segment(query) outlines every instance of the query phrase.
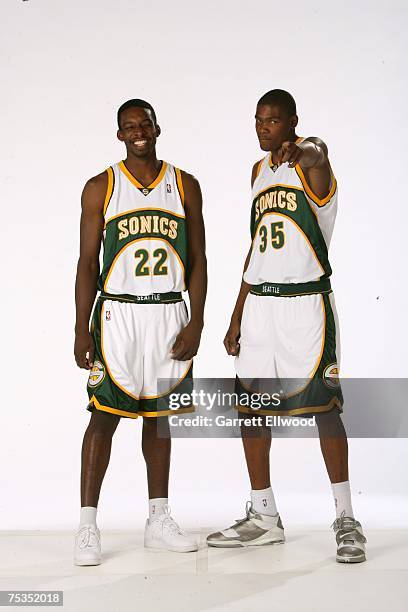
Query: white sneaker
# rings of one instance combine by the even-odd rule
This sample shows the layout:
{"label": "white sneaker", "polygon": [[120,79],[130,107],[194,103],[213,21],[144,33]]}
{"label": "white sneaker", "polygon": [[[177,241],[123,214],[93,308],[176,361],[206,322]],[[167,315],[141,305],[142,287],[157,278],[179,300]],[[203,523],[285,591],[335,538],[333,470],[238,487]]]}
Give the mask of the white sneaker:
{"label": "white sneaker", "polygon": [[99,529],[95,525],[89,524],[80,527],[77,532],[75,539],[74,560],[74,564],[80,566],[88,566],[101,564],[101,541]]}
{"label": "white sneaker", "polygon": [[170,515],[170,508],[166,504],[164,513],[151,521],[147,520],[145,529],[144,544],[145,548],[151,548],[176,552],[192,552],[198,550],[198,545],[196,541],[179,527]]}

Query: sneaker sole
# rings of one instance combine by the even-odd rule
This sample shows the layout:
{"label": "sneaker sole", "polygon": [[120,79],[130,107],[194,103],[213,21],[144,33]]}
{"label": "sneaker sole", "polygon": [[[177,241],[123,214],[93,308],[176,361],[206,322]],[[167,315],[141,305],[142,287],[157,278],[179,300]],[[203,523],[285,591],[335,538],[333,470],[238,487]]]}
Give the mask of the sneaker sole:
{"label": "sneaker sole", "polygon": [[182,548],[174,546],[165,546],[158,544],[150,544],[144,543],[144,547],[151,550],[159,551],[180,552],[180,553],[195,552],[198,550],[198,546],[188,546]]}
{"label": "sneaker sole", "polygon": [[241,542],[235,541],[227,542],[229,541],[223,542],[211,542],[207,541],[207,545],[210,547],[227,548],[234,548],[254,546],[262,546],[278,544],[284,544],[286,539],[279,539],[277,540],[273,540],[253,542],[249,541],[250,542]]}
{"label": "sneaker sole", "polygon": [[365,554],[363,554],[357,557],[348,557],[336,556],[336,561],[340,563],[358,563],[365,562],[366,558]]}
{"label": "sneaker sole", "polygon": [[79,566],[96,566],[101,564],[101,560],[94,559],[82,560],[74,559],[74,565]]}

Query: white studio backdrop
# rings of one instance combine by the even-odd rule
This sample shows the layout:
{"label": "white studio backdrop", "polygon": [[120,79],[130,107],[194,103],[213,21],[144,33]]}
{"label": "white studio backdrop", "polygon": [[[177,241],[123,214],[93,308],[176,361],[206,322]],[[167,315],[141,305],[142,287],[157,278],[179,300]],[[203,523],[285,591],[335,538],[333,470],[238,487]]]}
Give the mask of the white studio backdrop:
{"label": "white studio backdrop", "polygon": [[[209,287],[205,328],[194,374],[200,377],[234,377],[233,360],[225,354],[222,342],[238,290],[244,258],[249,245],[250,175],[252,165],[260,156],[253,120],[257,98],[271,88],[289,89],[298,103],[299,135],[318,135],[328,143],[332,164],[339,183],[339,211],[331,247],[333,282],[341,328],[343,376],[352,377],[405,377],[407,336],[406,229],[408,218],[405,191],[407,129],[405,120],[407,89],[405,73],[407,6],[404,1],[295,2],[210,0],[204,3],[118,0],[3,0],[0,8],[3,94],[0,98],[2,151],[1,182],[3,221],[1,225],[2,273],[1,327],[2,391],[0,529],[35,529],[74,528],[79,517],[80,443],[90,415],[85,409],[87,373],[78,369],[73,359],[74,283],[79,245],[80,194],[85,181],[125,155],[123,147],[116,139],[116,110],[123,101],[138,96],[154,104],[162,130],[157,155],[196,175],[203,190],[209,270]],[[241,514],[250,489],[239,440],[174,440],[170,500],[176,519],[188,526],[223,526]],[[407,440],[350,440],[351,479],[356,514],[366,526],[407,526],[407,484],[404,474],[408,457]],[[317,441],[275,441],[272,456],[273,487],[285,524],[329,525],[334,516],[331,492]],[[147,512],[145,469],[140,447],[141,421],[123,420],[114,437],[111,462],[101,493],[99,522],[102,527],[141,528]]]}

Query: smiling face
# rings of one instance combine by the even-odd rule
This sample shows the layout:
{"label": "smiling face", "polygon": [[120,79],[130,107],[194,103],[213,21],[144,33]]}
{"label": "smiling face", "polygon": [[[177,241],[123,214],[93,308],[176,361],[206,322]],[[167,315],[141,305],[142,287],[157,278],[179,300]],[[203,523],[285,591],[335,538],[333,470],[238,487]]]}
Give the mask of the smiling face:
{"label": "smiling face", "polygon": [[125,143],[128,155],[132,155],[136,157],[143,158],[151,156],[155,151],[155,147],[157,138],[160,134],[160,127],[156,125],[150,109],[135,106],[128,108],[121,112],[120,117],[120,128],[117,133],[118,139]]}
{"label": "smiling face", "polygon": [[297,115],[289,116],[287,112],[278,105],[258,104],[255,117],[255,126],[261,149],[264,151],[275,151],[279,149],[284,141],[295,139],[295,128],[298,122]]}

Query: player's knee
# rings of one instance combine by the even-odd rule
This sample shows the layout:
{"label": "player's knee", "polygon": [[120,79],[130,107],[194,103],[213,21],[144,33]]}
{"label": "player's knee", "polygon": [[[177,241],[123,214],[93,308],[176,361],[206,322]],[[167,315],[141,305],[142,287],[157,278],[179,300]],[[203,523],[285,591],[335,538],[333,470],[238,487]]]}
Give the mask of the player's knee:
{"label": "player's knee", "polygon": [[93,410],[89,426],[92,431],[96,433],[107,434],[113,434],[118,424],[121,417],[110,413],[98,410]]}

